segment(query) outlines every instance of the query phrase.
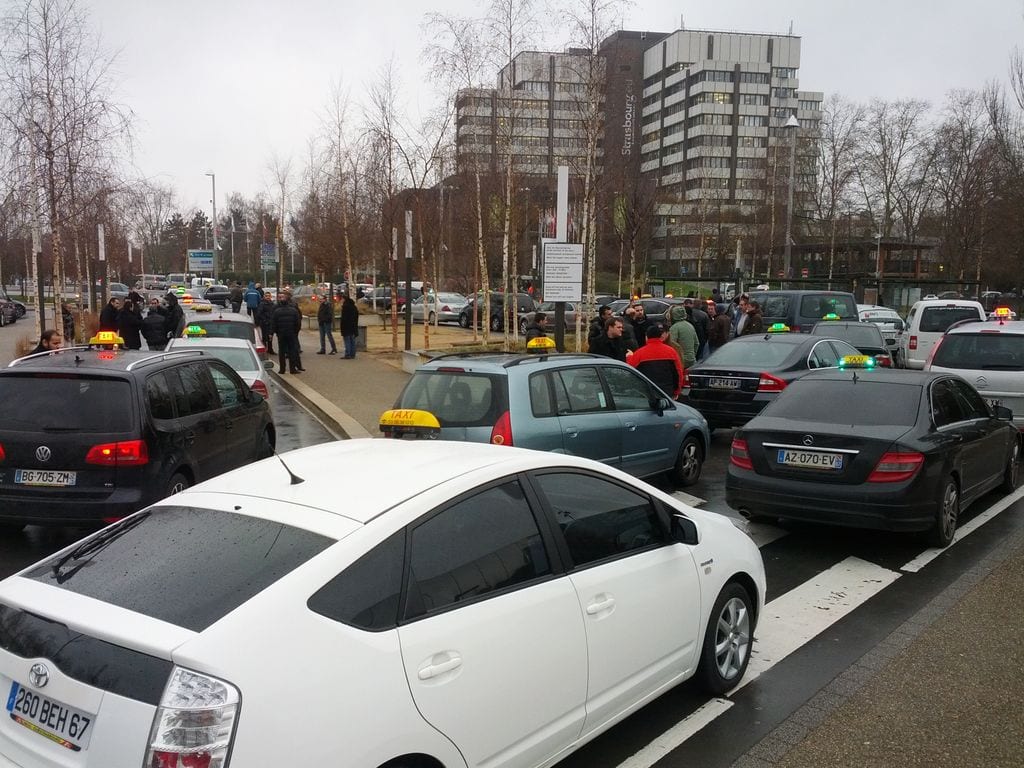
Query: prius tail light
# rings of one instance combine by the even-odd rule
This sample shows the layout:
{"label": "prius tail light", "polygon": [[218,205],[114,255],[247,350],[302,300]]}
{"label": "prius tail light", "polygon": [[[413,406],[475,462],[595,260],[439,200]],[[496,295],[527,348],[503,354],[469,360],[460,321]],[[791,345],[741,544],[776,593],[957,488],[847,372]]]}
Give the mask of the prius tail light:
{"label": "prius tail light", "polygon": [[256,379],[253,383],[250,388],[254,392],[255,392],[261,395],[265,398],[269,398],[269,394],[268,389],[265,383],[260,379]]}
{"label": "prius tail light", "polygon": [[176,666],[172,673],[155,714],[150,734],[149,745],[144,764],[144,768],[222,768],[226,766],[234,735],[241,694],[233,684]]}

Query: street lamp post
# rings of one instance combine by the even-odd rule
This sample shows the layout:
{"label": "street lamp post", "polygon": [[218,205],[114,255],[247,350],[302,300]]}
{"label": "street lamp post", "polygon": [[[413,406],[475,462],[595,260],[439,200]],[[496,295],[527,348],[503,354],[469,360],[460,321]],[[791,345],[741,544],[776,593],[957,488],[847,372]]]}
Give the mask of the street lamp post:
{"label": "street lamp post", "polygon": [[213,266],[213,278],[216,283],[218,276],[218,256],[217,252],[219,248],[217,237],[217,218],[215,172],[208,172],[204,175],[211,177],[212,189],[212,196],[211,200],[213,215],[213,247],[214,251]]}
{"label": "street lamp post", "polygon": [[882,304],[882,276],[883,272],[881,252],[881,245],[882,233],[878,232],[875,236],[876,242],[876,266],[877,294],[876,303]]}
{"label": "street lamp post", "polygon": [[795,161],[797,137],[799,123],[795,115],[790,115],[783,128],[791,129],[792,137],[790,159],[788,193],[787,214],[784,249],[784,279],[790,278],[791,262],[792,229],[795,176]]}

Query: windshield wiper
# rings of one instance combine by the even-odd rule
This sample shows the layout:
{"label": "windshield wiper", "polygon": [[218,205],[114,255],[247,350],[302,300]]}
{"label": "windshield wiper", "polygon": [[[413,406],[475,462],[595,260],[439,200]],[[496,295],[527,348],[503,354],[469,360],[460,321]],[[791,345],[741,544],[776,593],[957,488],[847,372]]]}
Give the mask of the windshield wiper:
{"label": "windshield wiper", "polygon": [[125,520],[99,533],[83,542],[59,559],[52,567],[55,580],[59,583],[63,583],[75,575],[82,565],[77,566],[66,573],[62,572],[63,567],[72,560],[76,561],[100,551],[121,536],[131,530],[148,517],[150,513],[147,512]]}

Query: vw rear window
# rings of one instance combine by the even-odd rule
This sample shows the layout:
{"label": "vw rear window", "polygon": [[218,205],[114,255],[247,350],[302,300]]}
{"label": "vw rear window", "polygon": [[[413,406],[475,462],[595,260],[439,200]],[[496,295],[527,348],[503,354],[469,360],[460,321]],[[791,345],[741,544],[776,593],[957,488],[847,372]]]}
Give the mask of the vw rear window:
{"label": "vw rear window", "polygon": [[507,408],[506,377],[498,375],[442,370],[420,370],[415,373],[402,394],[396,408],[424,410],[433,414],[442,427],[462,427],[493,426]]}
{"label": "vw rear window", "polygon": [[857,318],[857,310],[855,302],[849,296],[822,294],[820,295],[806,295],[801,298],[800,313],[802,317],[822,318],[829,314],[836,314],[843,318]]}
{"label": "vw rear window", "polygon": [[935,332],[944,333],[954,323],[964,320],[984,320],[981,314],[976,307],[951,306],[924,307],[921,318],[919,328],[919,332]]}
{"label": "vw rear window", "polygon": [[119,433],[132,431],[134,406],[131,383],[126,379],[103,377],[92,377],[60,373],[40,373],[42,374],[0,376],[0,429],[18,432]]}
{"label": "vw rear window", "polygon": [[271,521],[230,512],[188,507],[161,507],[130,517],[31,569],[26,577],[196,631],[200,632],[332,544],[333,540],[317,533]]}
{"label": "vw rear window", "polygon": [[932,364],[937,367],[957,369],[1019,371],[1024,370],[1024,335],[995,333],[964,334],[954,333],[944,337],[935,353]]}
{"label": "vw rear window", "polygon": [[875,426],[895,425],[908,427],[916,424],[921,394],[921,385],[870,381],[865,373],[856,382],[851,379],[821,380],[799,380],[789,387],[763,411],[765,416],[801,421],[840,425]]}

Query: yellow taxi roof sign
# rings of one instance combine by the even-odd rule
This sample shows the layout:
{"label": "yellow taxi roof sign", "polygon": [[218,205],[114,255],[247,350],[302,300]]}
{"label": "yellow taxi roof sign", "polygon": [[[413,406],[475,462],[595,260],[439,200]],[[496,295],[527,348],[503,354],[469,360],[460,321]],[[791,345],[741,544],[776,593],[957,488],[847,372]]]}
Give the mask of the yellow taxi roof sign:
{"label": "yellow taxi roof sign", "polygon": [[117,332],[111,331],[99,331],[96,335],[91,338],[89,342],[92,345],[114,345],[123,346],[125,342],[123,338],[119,336]]}
{"label": "yellow taxi roof sign", "polygon": [[845,355],[839,361],[839,369],[853,368],[870,369],[875,368],[876,362],[873,356],[867,355]]}
{"label": "yellow taxi roof sign", "polygon": [[822,320],[827,321],[837,321],[841,319],[840,315],[833,313],[828,313],[822,317]]}
{"label": "yellow taxi roof sign", "polygon": [[1010,308],[1005,306],[995,307],[994,313],[995,317],[1003,320],[1011,318],[1012,314]]}
{"label": "yellow taxi roof sign", "polygon": [[207,330],[201,326],[192,324],[194,325],[188,325],[184,330],[183,337],[187,338],[207,336]]}
{"label": "yellow taxi roof sign", "polygon": [[533,353],[543,353],[556,349],[556,344],[554,340],[545,336],[540,336],[528,341],[526,347],[528,352]]}
{"label": "yellow taxi roof sign", "polygon": [[417,409],[393,409],[384,412],[379,419],[379,429],[387,437],[398,439],[435,439],[440,436],[440,424],[436,417],[430,412]]}
{"label": "yellow taxi roof sign", "polygon": [[772,333],[785,333],[791,330],[789,326],[781,322],[773,323],[767,330],[767,332]]}

